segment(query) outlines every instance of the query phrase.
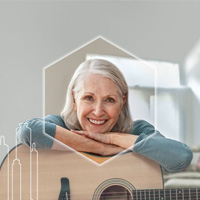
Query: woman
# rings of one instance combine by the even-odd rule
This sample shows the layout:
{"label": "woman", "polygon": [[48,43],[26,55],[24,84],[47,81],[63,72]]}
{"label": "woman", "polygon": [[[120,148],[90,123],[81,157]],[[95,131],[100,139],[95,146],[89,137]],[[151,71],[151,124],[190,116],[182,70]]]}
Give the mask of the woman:
{"label": "woman", "polygon": [[[68,88],[65,106],[60,116],[54,115],[45,116],[45,120],[37,118],[32,119],[21,125],[17,132],[18,140],[26,145],[30,145],[34,142],[40,148],[44,148],[59,149],[57,141],[58,140],[76,150],[86,152],[102,155],[113,155],[119,153],[125,149],[130,148],[134,152],[150,158],[158,163],[168,172],[173,172],[182,170],[190,164],[192,157],[192,151],[183,143],[166,138],[154,129],[152,125],[143,120],[132,121],[130,115],[128,103],[128,88],[125,80],[118,68],[108,61],[97,59],[84,61],[76,70],[72,78]],[[27,127],[31,128],[32,138],[30,132]],[[43,130],[43,124],[45,128],[45,134]]]}

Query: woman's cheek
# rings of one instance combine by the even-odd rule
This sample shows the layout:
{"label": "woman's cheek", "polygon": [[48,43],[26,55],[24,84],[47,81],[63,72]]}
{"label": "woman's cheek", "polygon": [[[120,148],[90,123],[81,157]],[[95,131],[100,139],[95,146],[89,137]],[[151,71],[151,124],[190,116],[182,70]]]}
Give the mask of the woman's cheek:
{"label": "woman's cheek", "polygon": [[82,103],[82,105],[80,105],[80,110],[82,115],[84,116],[90,113],[91,111],[92,113],[92,105],[86,103]]}
{"label": "woman's cheek", "polygon": [[114,106],[110,109],[109,114],[110,112],[110,117],[116,117],[116,119],[119,115],[121,111],[121,108],[118,106]]}

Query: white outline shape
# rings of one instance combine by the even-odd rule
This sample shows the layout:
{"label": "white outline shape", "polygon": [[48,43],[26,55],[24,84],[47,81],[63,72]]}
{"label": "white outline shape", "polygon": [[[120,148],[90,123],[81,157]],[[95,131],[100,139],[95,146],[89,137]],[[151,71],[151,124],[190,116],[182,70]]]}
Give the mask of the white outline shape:
{"label": "white outline shape", "polygon": [[38,200],[38,151],[36,149],[36,145],[34,142],[31,147],[30,156],[30,200],[33,200],[32,195],[32,153],[35,152],[36,154],[37,163],[36,161],[37,168],[37,172],[36,170],[37,176],[36,174],[37,178],[36,176],[37,180],[36,189],[37,195],[36,193],[37,199]]}
{"label": "white outline shape", "polygon": [[[18,163],[20,167],[20,175],[19,173],[20,177],[20,200],[21,200],[21,176],[22,178],[21,169],[21,165],[20,160],[16,158],[16,159],[13,160],[12,167],[12,200],[14,200],[13,196],[14,194],[13,188],[14,190],[13,181],[13,170],[15,163],[15,162],[19,162]],[[17,147],[16,146],[16,148],[17,148]]]}
{"label": "white outline shape", "polygon": [[[43,121],[45,122],[44,117],[45,119],[45,70],[55,64],[60,61],[84,47],[88,45],[98,39],[101,39],[107,42],[117,48],[123,51],[144,64],[152,68],[154,71],[155,76],[154,81],[154,97],[155,95],[154,102],[154,106],[155,104],[154,111],[154,122],[155,132],[157,128],[157,88],[157,69],[153,66],[148,63],[148,62],[141,59],[128,51],[112,42],[104,37],[100,35],[99,35],[90,40],[84,44],[78,47],[65,55],[43,68],[43,86],[42,90],[43,98],[43,104],[42,102],[43,109],[42,113],[43,117]],[[50,136],[45,132],[45,127],[43,124],[43,133],[47,135],[48,137],[61,143],[68,148],[79,154],[93,163],[93,162],[99,166],[104,165],[102,164],[106,163],[127,150],[132,147],[134,146],[134,145],[130,147],[116,155],[100,164],[83,155],[74,149],[73,149],[70,147]]]}
{"label": "white outline shape", "polygon": [[[9,144],[8,146],[5,142],[5,136],[1,135],[0,138],[0,144],[1,146],[3,142],[3,145],[7,147],[7,158],[6,156],[7,162],[7,174],[8,172],[7,177],[7,199],[9,200],[9,190],[10,192],[9,187],[9,163],[10,165],[9,160]],[[1,164],[3,164],[4,160],[3,161]]]}
{"label": "white outline shape", "polygon": [[20,187],[20,200],[21,200],[21,183],[22,177],[21,179],[22,175],[21,170],[22,165],[21,165],[20,161],[17,156],[18,154],[18,148],[17,143],[18,145],[17,138],[17,134],[18,130],[20,130],[22,123],[20,123],[18,128],[16,130],[16,135],[15,140],[16,144],[15,153],[15,159],[13,160],[12,167],[12,200],[14,200],[14,190],[13,192],[14,186],[13,179],[14,177],[13,170],[15,163],[15,162],[19,162],[18,163],[20,167],[20,175],[19,173],[20,177],[20,185],[19,183]]}
{"label": "white outline shape", "polygon": [[[37,194],[36,197],[37,195],[37,200],[38,200],[38,151],[36,149],[36,145],[34,142],[32,145],[32,129],[29,127],[27,122],[23,122],[25,123],[20,123],[19,126],[21,126],[17,129],[20,129],[23,124],[25,127],[25,128],[29,129],[30,133],[30,138],[29,143],[30,141],[30,148],[29,146],[30,152],[30,195],[29,193],[30,197],[30,200],[33,200],[32,195],[32,153],[33,151],[36,152],[37,156],[36,155],[37,159],[37,164],[36,162],[37,168],[37,173],[36,171],[37,175],[36,174],[37,178],[36,176],[37,180],[36,189]],[[16,148],[16,159],[17,157],[17,146]],[[16,143],[17,145],[17,141],[16,139]],[[17,140],[17,137],[16,138]]]}

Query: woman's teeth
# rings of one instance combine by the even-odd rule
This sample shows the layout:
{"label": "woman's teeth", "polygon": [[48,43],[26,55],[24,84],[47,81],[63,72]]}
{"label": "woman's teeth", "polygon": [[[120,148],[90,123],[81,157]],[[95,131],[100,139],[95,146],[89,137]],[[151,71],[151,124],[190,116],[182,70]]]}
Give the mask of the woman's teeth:
{"label": "woman's teeth", "polygon": [[105,123],[106,120],[100,120],[102,121],[98,120],[89,119],[89,120],[91,123],[99,125]]}

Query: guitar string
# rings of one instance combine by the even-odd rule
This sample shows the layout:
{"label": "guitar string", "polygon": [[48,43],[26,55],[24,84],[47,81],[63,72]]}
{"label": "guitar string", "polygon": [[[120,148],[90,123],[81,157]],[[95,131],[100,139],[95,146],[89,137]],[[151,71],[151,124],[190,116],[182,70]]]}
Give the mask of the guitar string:
{"label": "guitar string", "polygon": [[[177,192],[171,193],[171,196],[174,196],[172,195],[176,196],[176,194],[179,195],[183,195],[181,194],[187,195],[192,194],[190,195],[196,194],[200,194],[200,190],[199,192],[192,192],[192,190],[189,194],[189,192],[185,193],[184,192],[180,193]],[[108,192],[104,194],[101,195],[114,194],[123,194],[126,192]],[[149,193],[147,190],[146,192],[142,191],[140,192],[138,189],[136,193],[135,189],[132,193],[135,193],[133,194],[137,193],[140,194],[138,193],[147,194],[149,195]],[[158,194],[162,195],[166,194],[164,195],[170,195],[170,193],[166,192],[156,192],[155,195],[160,195]],[[67,195],[70,196],[70,194]],[[153,195],[155,194],[150,194]],[[128,193],[130,193],[129,191]],[[88,194],[87,192],[86,194]]]}
{"label": "guitar string", "polygon": [[[177,194],[173,195],[165,194],[166,195],[162,194],[154,194],[156,195],[152,194],[150,195],[146,193],[147,194],[143,193],[133,194],[128,193],[129,196],[141,196],[152,197],[156,196],[154,197],[161,197],[159,196],[164,197],[173,197],[171,198],[179,196],[177,197],[185,197],[183,198],[191,197],[195,197],[193,196],[197,197],[197,193],[185,194]],[[104,194],[100,195],[102,197],[110,195],[113,197],[116,197],[114,196],[118,197],[123,195],[127,195],[125,193],[121,193],[120,195],[120,193],[116,194],[117,193],[113,194],[112,193],[108,194]],[[69,199],[71,195],[68,195],[68,197]],[[199,192],[198,195],[200,194]],[[98,194],[97,196],[99,196]]]}
{"label": "guitar string", "polygon": [[[157,200],[164,199],[162,200],[171,199],[169,200],[174,199],[180,198],[182,199],[183,197],[181,196],[175,196],[167,197],[169,196],[164,197],[160,196],[145,196],[147,197],[143,196],[142,197],[138,196],[132,196],[128,195],[130,196],[121,196],[122,199],[122,197],[125,198],[123,197],[130,199],[130,198],[133,199],[131,198],[138,200]],[[114,197],[116,196],[109,197],[108,195],[107,199],[110,200],[119,200],[120,197],[118,196]],[[196,197],[197,196],[190,196],[189,200],[190,199],[193,200],[197,200]],[[69,197],[67,198],[62,198],[62,200],[70,200],[72,198],[73,200],[73,197]],[[82,200],[88,200],[88,199],[86,196],[85,198],[81,197],[79,198]],[[184,199],[188,199],[188,196],[184,196],[184,198]],[[97,199],[104,198],[105,200],[105,197],[103,197],[99,196],[101,197]],[[92,197],[95,198],[97,197]],[[196,199],[193,199],[194,198]]]}
{"label": "guitar string", "polygon": [[[138,196],[132,195],[128,194],[130,195],[118,196],[120,195],[114,196],[104,196],[106,197],[99,196],[101,197],[97,199],[104,198],[104,199],[107,198],[111,200],[113,199],[114,200],[121,198],[119,197],[123,198],[121,197],[132,198],[141,200],[145,200],[147,199],[149,200],[149,198],[153,200],[157,199],[161,200],[160,199],[166,200],[164,199],[177,199],[177,197],[180,198],[188,199],[192,199],[195,198],[195,200],[197,200],[196,197],[198,196],[189,195],[191,196],[162,196],[158,195],[154,196],[155,195],[151,196],[153,195],[149,196],[150,195],[144,196]],[[70,200],[72,198],[73,200],[73,197],[65,197],[67,198],[62,198],[62,200]],[[82,200],[86,199],[87,200],[89,199],[86,197],[82,197],[81,195],[80,199]],[[95,198],[94,196],[93,198]],[[77,199],[77,196],[76,197]]]}
{"label": "guitar string", "polygon": [[[200,192],[200,191],[196,192],[192,192],[191,190],[190,194],[188,193],[181,193],[171,194],[171,195],[166,193],[164,194],[165,193],[158,194],[160,193],[150,194],[150,196],[148,191],[147,193],[141,190],[137,190],[137,192],[134,190],[132,194],[128,193],[128,197],[129,196],[138,197],[141,199],[146,199],[145,196],[148,197],[152,198],[150,197],[156,198],[161,197],[166,198],[171,197],[171,198],[175,197],[179,196],[177,197],[182,197],[186,198],[189,197],[193,198],[194,196],[196,197],[197,193],[199,196]],[[99,194],[95,196],[99,196],[103,198],[105,196],[106,198],[106,195],[109,199],[111,198],[116,199],[114,198],[119,198],[119,195],[123,195],[122,194],[127,196],[127,194],[124,193],[126,192],[110,192],[103,194],[99,195]],[[68,196],[67,194],[69,200],[71,198],[69,193],[69,195]],[[109,197],[108,195],[113,195]],[[67,197],[65,198],[66,200],[67,198]],[[200,189],[200,188],[196,188],[199,189]],[[179,191],[178,189],[177,192]],[[145,191],[147,191],[146,189]],[[194,188],[193,189],[194,191]]]}
{"label": "guitar string", "polygon": [[[170,191],[172,192],[171,190],[168,189],[164,191],[163,189],[160,193],[160,191],[156,189],[154,190],[150,190],[150,192],[155,192],[153,191],[157,192],[154,194],[160,194],[158,193],[163,194],[167,194],[168,192],[168,195]],[[186,192],[182,192],[182,190],[178,190],[176,191],[172,191],[174,192],[170,194],[173,194],[171,195],[178,193],[176,194],[184,194],[188,195],[189,194],[189,190]],[[149,190],[133,190],[133,193],[141,193],[139,192],[144,193],[148,193],[149,195]],[[193,188],[194,189],[190,189],[190,194],[196,194],[198,193],[199,195],[200,191],[196,192],[196,189],[199,190],[200,190],[200,188]],[[117,194],[123,194],[126,192],[106,192],[105,195],[108,194],[114,194],[112,193]],[[181,191],[181,193],[179,193],[177,192]],[[102,195],[104,195],[103,193]]]}
{"label": "guitar string", "polygon": [[[148,190],[133,190],[134,193],[139,193],[140,192],[145,193],[149,193],[149,190],[151,192],[155,192],[153,191],[158,192],[155,194],[160,194],[158,193],[162,194],[167,193],[171,191],[172,192],[171,190],[168,189],[164,191],[163,189],[160,193],[159,190],[155,189],[156,190],[150,190],[146,189]],[[181,195],[182,193],[185,194],[189,194],[189,189],[186,193],[182,192],[182,188],[181,190],[173,191],[173,193],[170,194],[177,193],[180,191],[181,191]],[[195,193],[200,193],[200,191],[196,192],[196,187],[195,189],[194,187],[191,191],[190,189],[190,194]],[[107,192],[104,194],[111,194],[116,193],[114,194],[118,193],[116,194],[126,193],[124,192]],[[199,191],[200,189],[200,188],[197,188]]]}
{"label": "guitar string", "polygon": [[[162,200],[160,199],[165,200],[175,200],[175,199],[177,200],[177,198],[181,198],[182,200],[182,197],[153,197],[155,196],[150,197],[146,196],[148,197],[134,197],[136,198],[128,197],[124,197],[128,200],[130,199],[135,200]],[[123,200],[125,200],[123,196],[121,197],[117,196],[119,197],[107,197],[106,199],[108,200],[119,200],[119,198],[123,198]],[[60,200],[73,200],[73,197],[72,199],[70,198],[63,198]],[[190,197],[189,199],[192,200],[199,200],[195,197]],[[81,200],[88,200],[88,198],[84,198],[80,197]],[[184,199],[188,199],[188,198],[189,197],[184,197]],[[103,197],[99,197],[101,198],[98,198],[98,200],[99,200]],[[104,196],[103,198],[104,200],[105,198]]]}

